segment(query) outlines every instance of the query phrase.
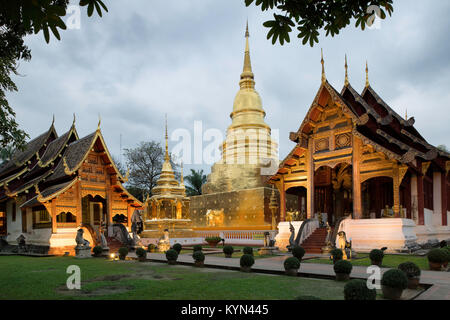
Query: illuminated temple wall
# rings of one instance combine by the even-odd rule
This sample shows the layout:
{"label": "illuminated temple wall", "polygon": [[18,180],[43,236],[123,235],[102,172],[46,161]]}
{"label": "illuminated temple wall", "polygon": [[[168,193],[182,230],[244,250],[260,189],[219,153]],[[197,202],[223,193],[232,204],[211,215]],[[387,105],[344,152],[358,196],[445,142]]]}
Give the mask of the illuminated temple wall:
{"label": "illuminated temple wall", "polygon": [[[223,229],[242,229],[261,230],[270,229],[272,216],[269,207],[269,202],[272,189],[267,187],[259,187],[261,188],[246,189],[234,191],[201,195],[191,197],[190,216],[193,222],[194,228]],[[298,207],[297,196],[287,195],[287,209],[290,211],[296,211]],[[279,211],[276,214],[276,221],[279,222]],[[210,210],[210,214],[207,216],[208,210]]]}

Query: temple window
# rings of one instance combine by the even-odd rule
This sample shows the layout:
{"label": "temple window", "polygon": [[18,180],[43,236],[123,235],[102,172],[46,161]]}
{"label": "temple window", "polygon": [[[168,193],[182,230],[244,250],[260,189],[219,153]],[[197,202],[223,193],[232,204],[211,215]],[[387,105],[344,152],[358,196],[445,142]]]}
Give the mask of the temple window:
{"label": "temple window", "polygon": [[6,235],[7,233],[7,225],[6,210],[6,206],[3,202],[1,205],[0,203],[0,235]]}
{"label": "temple window", "polygon": [[70,212],[61,212],[61,213],[57,215],[56,219],[58,224],[58,227],[72,227],[75,222],[76,224],[76,216],[74,215]]}
{"label": "temple window", "polygon": [[51,222],[51,217],[45,206],[37,206],[39,207],[35,207],[32,209],[33,217],[33,229],[51,228],[52,220]]}

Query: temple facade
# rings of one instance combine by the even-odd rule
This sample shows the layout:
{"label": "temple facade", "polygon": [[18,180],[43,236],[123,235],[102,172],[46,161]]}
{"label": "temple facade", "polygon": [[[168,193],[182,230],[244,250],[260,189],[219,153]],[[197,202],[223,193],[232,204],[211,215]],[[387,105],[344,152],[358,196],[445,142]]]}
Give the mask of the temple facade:
{"label": "temple facade", "polygon": [[[202,195],[191,197],[191,216],[197,228],[254,228],[262,230],[271,228],[272,223],[271,212],[269,208],[269,201],[271,194],[270,186],[264,181],[274,172],[270,168],[277,168],[279,163],[277,142],[272,139],[270,126],[264,120],[266,114],[263,108],[261,97],[255,89],[254,75],[251,64],[249,44],[249,33],[247,25],[245,36],[245,46],[243,70],[240,76],[239,89],[234,100],[233,109],[230,115],[232,121],[227,130],[226,139],[221,146],[222,158],[212,166],[210,175],[202,188]],[[288,206],[297,207],[297,197],[288,197]]]}
{"label": "temple facade", "polygon": [[96,131],[82,138],[78,136],[74,123],[68,131],[59,137],[52,122],[50,129],[27,143],[23,151],[17,150],[11,158],[0,167],[0,237],[11,246],[17,246],[19,237],[23,236],[28,252],[59,254],[66,252],[73,253],[77,229],[81,228],[85,229],[84,235],[90,242],[92,246],[100,244],[102,230],[107,237],[113,237],[113,225],[121,224],[127,231],[131,226],[131,215],[136,208],[141,208],[142,203],[127,192],[123,185],[128,180],[118,170],[111,157],[100,130],[100,122]]}
{"label": "temple facade", "polygon": [[366,65],[366,86],[359,95],[349,83],[346,60],[345,67],[345,85],[339,93],[327,80],[322,56],[322,82],[314,100],[298,130],[290,133],[290,139],[296,145],[280,164],[277,173],[267,181],[276,186],[280,193],[280,221],[286,220],[286,199],[288,195],[297,195],[299,207],[307,212],[307,218],[317,218],[319,213],[326,223],[346,230],[347,234],[360,249],[388,246],[399,248],[414,242],[422,242],[432,239],[450,239],[450,229],[448,225],[450,206],[448,199],[450,190],[450,155],[428,143],[414,127],[414,117],[402,117],[383,101],[370,84]]}

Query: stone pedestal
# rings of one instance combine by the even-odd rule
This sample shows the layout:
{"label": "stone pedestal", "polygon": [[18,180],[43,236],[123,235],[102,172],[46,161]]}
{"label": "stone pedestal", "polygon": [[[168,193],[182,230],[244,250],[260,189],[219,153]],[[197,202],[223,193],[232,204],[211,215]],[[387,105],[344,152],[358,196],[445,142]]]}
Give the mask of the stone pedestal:
{"label": "stone pedestal", "polygon": [[91,247],[87,246],[89,247],[75,247],[76,258],[90,258],[92,257],[91,252]]}
{"label": "stone pedestal", "polygon": [[[278,225],[278,233],[275,238],[275,245],[282,251],[288,251],[287,246],[289,245],[289,241],[291,234],[290,230],[289,229],[289,222],[280,222]],[[291,222],[295,230],[294,240],[298,233],[302,224],[303,224],[303,221],[295,221]]]}

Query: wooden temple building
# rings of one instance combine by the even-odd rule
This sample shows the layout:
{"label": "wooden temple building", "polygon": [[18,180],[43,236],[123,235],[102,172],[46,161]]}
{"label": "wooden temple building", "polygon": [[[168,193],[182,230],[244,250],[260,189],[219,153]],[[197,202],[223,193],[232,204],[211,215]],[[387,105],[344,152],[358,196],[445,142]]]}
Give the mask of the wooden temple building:
{"label": "wooden temple building", "polygon": [[84,236],[94,246],[100,242],[99,228],[103,226],[108,237],[114,223],[121,223],[129,229],[131,225],[131,216],[135,208],[139,208],[143,205],[121,185],[128,180],[118,170],[107,148],[100,130],[100,122],[96,131],[80,139],[74,123],[67,132],[59,136],[56,131],[53,123],[47,131],[27,143],[23,151],[19,150],[14,153],[11,158],[0,167],[0,237],[10,245],[17,245],[17,239],[23,234],[28,251],[39,253],[55,253],[74,252],[77,228],[85,228]]}
{"label": "wooden temple building", "polygon": [[281,163],[277,172],[268,181],[276,186],[280,194],[280,221],[286,220],[286,196],[298,195],[299,211],[305,210],[308,218],[315,218],[319,212],[330,225],[338,225],[344,216],[353,220],[346,223],[347,236],[353,237],[353,242],[365,249],[385,246],[400,247],[416,241],[425,241],[432,239],[450,239],[450,229],[448,225],[450,206],[450,155],[428,143],[414,126],[414,117],[403,118],[381,99],[369,83],[367,65],[365,89],[359,94],[349,83],[346,58],[345,65],[345,85],[339,93],[327,80],[322,56],[322,83],[312,104],[298,130],[290,133],[290,139],[296,145]]}

